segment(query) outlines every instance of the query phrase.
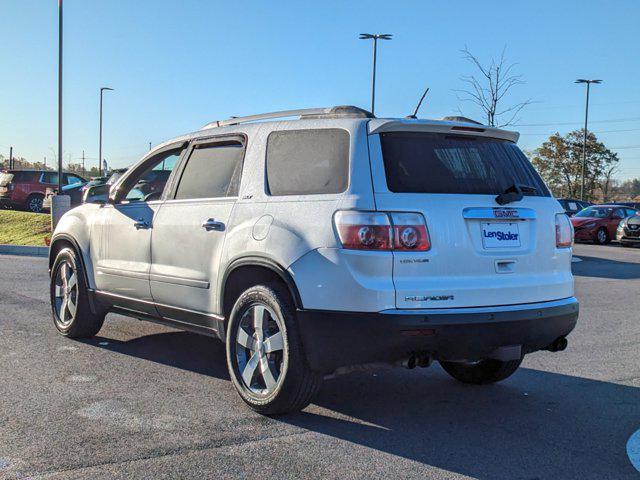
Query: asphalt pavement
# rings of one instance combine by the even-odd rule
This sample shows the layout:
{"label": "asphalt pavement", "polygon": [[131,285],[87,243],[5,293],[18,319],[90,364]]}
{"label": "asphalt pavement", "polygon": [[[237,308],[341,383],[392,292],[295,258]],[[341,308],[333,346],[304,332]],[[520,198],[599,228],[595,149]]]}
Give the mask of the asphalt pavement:
{"label": "asphalt pavement", "polygon": [[578,326],[569,338],[568,350],[560,353],[540,352],[527,356],[521,369],[505,382],[490,386],[464,386],[452,380],[437,366],[413,370],[393,369],[372,373],[353,373],[326,381],[317,400],[300,414],[268,419],[250,411],[235,393],[226,371],[223,345],[219,341],[111,314],[97,338],[86,341],[73,341],[57,335],[50,318],[46,259],[0,255],[0,478],[301,478],[564,479],[640,479],[627,454],[627,441],[640,427],[640,249],[578,245],[574,252],[581,261],[573,264],[581,313]]}

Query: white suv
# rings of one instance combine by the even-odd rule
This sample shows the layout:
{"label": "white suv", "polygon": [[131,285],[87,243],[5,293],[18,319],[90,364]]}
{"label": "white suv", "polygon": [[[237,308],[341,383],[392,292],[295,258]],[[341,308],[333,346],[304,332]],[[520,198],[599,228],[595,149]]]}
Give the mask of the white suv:
{"label": "white suv", "polygon": [[[519,134],[480,125],[463,117],[445,120],[381,119],[353,106],[274,113],[214,122],[197,131],[162,144],[143,158],[111,187],[107,202],[86,204],[65,214],[53,234],[50,252],[51,299],[54,324],[65,337],[86,337],[96,335],[109,311],[217,337],[226,342],[227,362],[232,382],[245,402],[260,413],[275,414],[300,409],[310,403],[324,376],[382,363],[426,366],[436,359],[451,376],[466,383],[492,383],[506,378],[518,368],[524,355],[538,350],[562,351],[579,315],[571,271],[572,228],[564,212],[515,143]],[[155,186],[147,179],[158,178],[164,183]]]}

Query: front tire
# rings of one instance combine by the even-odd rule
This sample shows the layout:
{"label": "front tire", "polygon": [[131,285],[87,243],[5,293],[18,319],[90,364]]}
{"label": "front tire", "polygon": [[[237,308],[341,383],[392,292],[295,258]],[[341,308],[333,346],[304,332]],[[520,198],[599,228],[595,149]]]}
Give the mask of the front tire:
{"label": "front tire", "polygon": [[228,323],[226,345],[228,370],[235,388],[243,400],[256,412],[267,415],[276,415],[301,410],[309,404],[321,386],[322,375],[309,369],[302,347],[292,306],[286,291],[280,285],[259,285],[250,288],[240,295],[233,308]]}
{"label": "front tire", "polygon": [[610,243],[610,238],[608,232],[605,228],[601,228],[596,232],[596,236],[595,239],[596,243],[600,245],[604,245]]}
{"label": "front tire", "polygon": [[70,338],[86,338],[95,336],[103,325],[105,314],[94,314],[91,310],[88,295],[88,291],[81,263],[75,251],[70,248],[63,248],[57,255],[52,268],[50,288],[50,293],[53,321],[59,333]]}
{"label": "front tire", "polygon": [[517,360],[503,361],[492,359],[486,359],[475,362],[451,362],[441,361],[440,363],[443,369],[451,376],[455,379],[463,383],[479,385],[495,383],[504,380],[512,375],[519,367],[523,358]]}

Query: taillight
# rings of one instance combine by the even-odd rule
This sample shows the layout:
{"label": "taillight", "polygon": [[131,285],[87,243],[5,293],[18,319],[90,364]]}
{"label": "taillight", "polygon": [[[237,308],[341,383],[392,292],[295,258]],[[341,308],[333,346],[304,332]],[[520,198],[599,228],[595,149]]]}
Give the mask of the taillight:
{"label": "taillight", "polygon": [[573,228],[571,223],[569,219],[566,214],[556,214],[555,219],[556,247],[559,248],[571,247],[573,240]]}
{"label": "taillight", "polygon": [[392,234],[389,218],[386,214],[377,212],[345,211],[337,211],[334,217],[334,222],[341,242],[344,248],[351,249],[382,250],[390,250],[392,245]]}
{"label": "taillight", "polygon": [[430,240],[424,218],[421,214],[415,213],[390,213],[393,229],[393,241],[394,249],[398,250],[421,251],[425,251],[430,249]]}
{"label": "taillight", "polygon": [[334,217],[334,222],[343,248],[363,250],[386,250],[421,251],[429,250],[430,246],[429,236],[423,216],[417,213],[393,213],[353,211],[337,211]]}

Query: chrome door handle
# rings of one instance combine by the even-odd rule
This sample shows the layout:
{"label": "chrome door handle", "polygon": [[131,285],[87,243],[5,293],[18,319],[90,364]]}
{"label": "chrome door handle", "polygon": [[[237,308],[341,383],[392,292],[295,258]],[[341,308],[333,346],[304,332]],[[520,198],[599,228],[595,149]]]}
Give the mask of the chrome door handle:
{"label": "chrome door handle", "polygon": [[202,227],[206,230],[208,231],[210,230],[223,231],[225,227],[224,223],[216,221],[212,218],[209,219],[202,223]]}
{"label": "chrome door handle", "polygon": [[140,229],[146,229],[150,228],[150,224],[143,219],[141,218],[134,222],[134,227],[139,230]]}

